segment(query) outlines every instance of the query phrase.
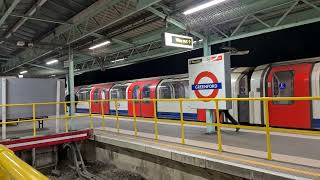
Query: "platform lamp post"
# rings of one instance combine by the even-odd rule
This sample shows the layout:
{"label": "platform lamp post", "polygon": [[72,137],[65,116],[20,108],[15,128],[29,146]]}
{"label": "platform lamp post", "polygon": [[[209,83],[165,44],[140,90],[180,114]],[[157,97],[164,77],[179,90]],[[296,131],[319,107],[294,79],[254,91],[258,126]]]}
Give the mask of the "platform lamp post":
{"label": "platform lamp post", "polygon": [[[68,82],[68,93],[70,96],[70,101],[73,103],[70,103],[69,110],[69,116],[73,116],[75,113],[75,105],[74,100],[75,102],[74,85],[74,69],[73,54],[73,50],[69,45],[69,60],[68,58],[69,65]],[[73,120],[74,119],[70,118],[69,125],[69,130],[74,130],[74,125]]]}
{"label": "platform lamp post", "polygon": [[[215,127],[213,126],[214,124],[214,110],[212,109],[206,109],[206,121],[207,127],[206,132],[207,134],[211,134],[215,133]],[[206,56],[210,56],[211,54],[211,47],[208,43],[208,38],[204,39],[203,40],[203,54],[204,58]],[[209,124],[211,125],[208,125]]]}

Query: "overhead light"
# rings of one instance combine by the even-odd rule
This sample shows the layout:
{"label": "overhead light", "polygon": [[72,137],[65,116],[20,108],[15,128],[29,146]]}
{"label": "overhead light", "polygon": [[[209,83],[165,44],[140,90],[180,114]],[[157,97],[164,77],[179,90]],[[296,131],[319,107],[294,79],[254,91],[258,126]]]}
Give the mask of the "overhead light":
{"label": "overhead light", "polygon": [[57,75],[53,74],[51,75],[49,76],[51,77],[55,77]]}
{"label": "overhead light", "polygon": [[111,43],[108,39],[108,41],[103,42],[93,46],[88,49],[92,50],[103,46],[110,44]]}
{"label": "overhead light", "polygon": [[113,63],[123,61],[126,59],[124,58],[120,58],[122,59],[119,59],[111,61],[111,63]]}
{"label": "overhead light", "polygon": [[45,65],[49,65],[57,63],[59,60],[58,59],[54,59],[45,63],[47,64]]}
{"label": "overhead light", "polygon": [[29,71],[23,70],[25,71],[21,71],[20,74],[24,74],[28,72]]}
{"label": "overhead light", "polygon": [[24,77],[21,73],[20,75],[19,73],[18,78],[23,78]]}
{"label": "overhead light", "polygon": [[224,1],[227,1],[225,0],[212,0],[208,2],[203,4],[190,9],[182,13],[185,15],[188,15],[202,10],[218,4]]}

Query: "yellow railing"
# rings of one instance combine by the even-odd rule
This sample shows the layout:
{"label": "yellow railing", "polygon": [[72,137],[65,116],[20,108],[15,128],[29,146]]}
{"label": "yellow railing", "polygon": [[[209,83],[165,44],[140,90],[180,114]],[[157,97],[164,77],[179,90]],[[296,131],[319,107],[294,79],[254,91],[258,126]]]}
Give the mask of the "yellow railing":
{"label": "yellow railing", "polygon": [[[149,103],[153,103],[154,113],[152,118],[139,117],[139,119],[154,122],[154,137],[157,141],[159,138],[158,123],[162,122],[180,124],[181,128],[181,143],[185,145],[185,124],[194,125],[217,127],[217,139],[218,149],[221,153],[223,150],[223,146],[221,128],[238,128],[252,130],[262,131],[266,132],[267,159],[272,160],[271,136],[270,132],[277,132],[298,134],[311,135],[320,135],[320,131],[290,129],[270,127],[269,122],[269,107],[268,105],[270,101],[279,101],[283,100],[300,101],[313,101],[320,100],[320,97],[283,97],[279,98],[269,97],[263,97],[259,98],[217,98],[213,99],[209,98],[199,99],[148,99]],[[66,102],[30,103],[32,104],[10,104],[0,105],[0,107],[8,107],[27,106],[31,107],[33,116],[31,120],[18,120],[0,123],[1,125],[8,124],[25,123],[29,122],[33,123],[33,136],[37,136],[36,122],[44,120],[44,121],[51,120],[64,120],[65,132],[69,132],[69,120],[72,118],[89,117],[89,127],[94,129],[93,117],[97,116],[101,116],[102,119],[101,126],[105,128],[108,124],[105,118],[114,118],[116,121],[116,127],[118,134],[120,131],[120,118],[125,117],[133,120],[134,135],[138,137],[137,118],[135,106],[132,106],[133,113],[132,117],[124,116],[119,116],[118,102],[132,102],[147,101],[143,99],[116,99],[114,100],[96,100],[88,101]],[[187,101],[203,101],[215,103],[216,107],[215,111],[216,116],[215,119],[219,119],[219,101],[263,101],[265,126],[250,126],[244,125],[222,124],[219,120],[215,123],[185,121],[183,115],[183,102]],[[172,101],[179,102],[180,120],[164,119],[157,118],[156,108],[157,102],[161,101]],[[38,118],[36,116],[37,107],[48,105],[55,105],[60,103],[64,110],[64,115],[58,117]],[[69,115],[67,111],[67,103],[88,103],[89,107],[89,114],[73,115]],[[108,115],[104,113],[105,103],[114,102],[115,115]],[[91,103],[93,102],[100,103],[101,114],[93,114],[91,108]]]}
{"label": "yellow railing", "polygon": [[48,180],[48,178],[38,171],[29,165],[19,158],[10,150],[3,145],[0,145],[0,178],[6,180],[4,179],[24,180]]}

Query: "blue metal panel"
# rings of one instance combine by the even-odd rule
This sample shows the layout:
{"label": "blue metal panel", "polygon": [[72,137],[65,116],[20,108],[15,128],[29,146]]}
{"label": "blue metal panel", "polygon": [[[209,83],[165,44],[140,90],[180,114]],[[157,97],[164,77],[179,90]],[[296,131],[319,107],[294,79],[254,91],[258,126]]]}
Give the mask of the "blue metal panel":
{"label": "blue metal panel", "polygon": [[[161,118],[166,119],[175,119],[180,120],[180,113],[178,112],[157,112],[157,117],[161,119]],[[183,113],[184,120],[193,121],[197,121],[197,114],[191,113]]]}
{"label": "blue metal panel", "polygon": [[[128,116],[128,110],[118,110],[118,115],[123,116]],[[110,110],[110,114],[112,115],[116,115],[116,110]]]}
{"label": "blue metal panel", "polygon": [[313,119],[312,122],[312,128],[320,129],[320,119]]}

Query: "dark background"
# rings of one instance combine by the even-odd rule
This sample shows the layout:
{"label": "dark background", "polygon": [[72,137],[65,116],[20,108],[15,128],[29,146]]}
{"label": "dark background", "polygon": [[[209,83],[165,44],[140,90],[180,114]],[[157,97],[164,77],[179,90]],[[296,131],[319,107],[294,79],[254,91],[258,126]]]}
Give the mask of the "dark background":
{"label": "dark background", "polygon": [[[232,41],[231,46],[241,50],[250,50],[250,54],[243,56],[233,56],[231,60],[231,66],[234,67],[251,66],[251,67],[274,62],[284,61],[304,58],[320,56],[320,48],[318,47],[320,42],[320,23],[311,24],[274,32],[243,39]],[[82,74],[75,77],[75,86],[99,83],[134,79],[159,76],[186,73],[188,72],[187,60],[191,58],[203,56],[202,49],[192,51],[185,53],[136,64],[118,68],[110,69],[104,71],[95,71]],[[226,43],[212,46],[212,54],[223,52],[220,47],[229,45],[231,44]]]}

